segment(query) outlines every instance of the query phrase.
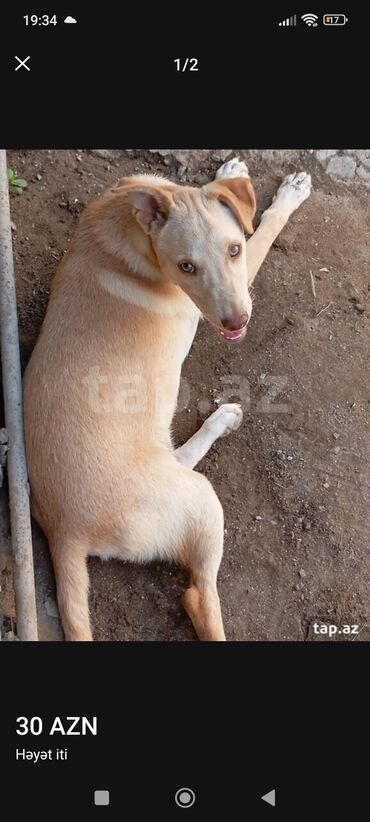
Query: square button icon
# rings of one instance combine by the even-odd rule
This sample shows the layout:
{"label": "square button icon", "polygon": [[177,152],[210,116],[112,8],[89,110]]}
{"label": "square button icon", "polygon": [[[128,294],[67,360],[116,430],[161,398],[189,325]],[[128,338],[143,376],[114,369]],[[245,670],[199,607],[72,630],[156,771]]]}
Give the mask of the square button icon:
{"label": "square button icon", "polygon": [[109,791],[105,790],[96,790],[94,793],[94,804],[97,806],[105,806],[109,805],[110,800],[110,796]]}

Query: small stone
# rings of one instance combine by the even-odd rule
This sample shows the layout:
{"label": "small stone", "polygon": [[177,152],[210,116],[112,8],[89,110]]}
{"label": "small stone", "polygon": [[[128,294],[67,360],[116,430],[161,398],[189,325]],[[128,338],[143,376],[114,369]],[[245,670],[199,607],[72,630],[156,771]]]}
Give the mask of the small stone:
{"label": "small stone", "polygon": [[355,309],[359,312],[357,313],[364,313],[365,309],[365,307],[362,303],[358,302],[357,301],[354,305]]}
{"label": "small stone", "polygon": [[299,312],[293,311],[286,315],[285,316],[285,320],[289,325],[296,326],[302,326],[304,323],[304,318]]}
{"label": "small stone", "polygon": [[57,605],[55,601],[52,597],[49,596],[46,600],[45,603],[45,608],[46,612],[50,617],[57,618],[59,617],[59,613]]}
{"label": "small stone", "polygon": [[262,520],[262,516],[256,516],[254,517],[255,521],[260,521]]}
{"label": "small stone", "polygon": [[42,175],[38,173],[36,175],[36,179],[39,181],[41,181],[42,177]]}
{"label": "small stone", "polygon": [[306,577],[306,573],[304,569],[302,568],[301,568],[298,573],[301,578],[305,578]]}
{"label": "small stone", "polygon": [[358,167],[356,172],[359,177],[366,182],[370,182],[370,171],[366,169],[362,166],[362,165]]}
{"label": "small stone", "polygon": [[104,159],[115,160],[121,157],[121,150],[111,149],[93,149],[92,152],[97,155],[104,158]]}
{"label": "small stone", "polygon": [[333,433],[333,438],[337,440],[339,437],[340,436],[339,433]]}
{"label": "small stone", "polygon": [[294,460],[293,459],[293,456],[289,455],[288,457],[287,455],[287,460],[290,461]]}
{"label": "small stone", "polygon": [[370,168],[370,150],[368,149],[363,150],[363,149],[357,150],[359,149],[349,149],[344,151],[347,154],[351,154],[356,156],[359,162],[360,162],[367,167]]}
{"label": "small stone", "polygon": [[339,446],[335,446],[332,450],[332,451],[334,454],[338,454],[340,452],[340,448]]}
{"label": "small stone", "polygon": [[323,488],[328,489],[330,488],[330,484],[328,482],[324,482],[323,484]]}
{"label": "small stone", "polygon": [[355,173],[357,164],[355,158],[348,156],[336,156],[331,158],[329,162],[326,170],[329,175],[343,179],[349,179],[353,177]]}
{"label": "small stone", "polygon": [[17,228],[14,222],[11,221],[11,229],[12,231],[16,231],[17,229]]}
{"label": "small stone", "polygon": [[325,164],[327,160],[337,153],[337,149],[322,149],[315,152],[317,160],[323,164]]}
{"label": "small stone", "polygon": [[303,520],[302,525],[303,530],[307,531],[311,529],[312,523],[308,520]]}
{"label": "small stone", "polygon": [[225,162],[228,157],[231,153],[232,149],[221,149],[213,151],[213,155],[214,159],[218,161]]}

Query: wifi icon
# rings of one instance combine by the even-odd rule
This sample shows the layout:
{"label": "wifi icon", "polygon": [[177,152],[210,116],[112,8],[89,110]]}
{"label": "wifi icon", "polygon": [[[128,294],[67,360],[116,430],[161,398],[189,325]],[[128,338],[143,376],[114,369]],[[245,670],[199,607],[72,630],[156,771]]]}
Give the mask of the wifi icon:
{"label": "wifi icon", "polygon": [[317,26],[317,24],[318,16],[314,14],[305,14],[301,16],[301,19],[309,26]]}

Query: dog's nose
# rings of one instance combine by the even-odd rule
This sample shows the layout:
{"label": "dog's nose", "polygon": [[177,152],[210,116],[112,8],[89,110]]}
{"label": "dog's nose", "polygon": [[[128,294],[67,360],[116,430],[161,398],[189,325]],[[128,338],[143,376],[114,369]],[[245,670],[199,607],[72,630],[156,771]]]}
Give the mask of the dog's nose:
{"label": "dog's nose", "polygon": [[236,331],[246,326],[249,320],[249,317],[247,313],[245,313],[237,316],[228,317],[222,318],[222,326],[226,329],[230,331]]}

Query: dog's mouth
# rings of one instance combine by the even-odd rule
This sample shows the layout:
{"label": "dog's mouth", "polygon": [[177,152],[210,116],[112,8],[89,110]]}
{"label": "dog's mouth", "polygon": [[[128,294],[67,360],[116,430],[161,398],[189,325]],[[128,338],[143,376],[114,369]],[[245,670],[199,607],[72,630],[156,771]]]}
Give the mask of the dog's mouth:
{"label": "dog's mouth", "polygon": [[238,342],[242,340],[245,336],[247,331],[247,323],[243,325],[243,326],[236,330],[218,329],[219,333],[222,338],[228,342]]}

